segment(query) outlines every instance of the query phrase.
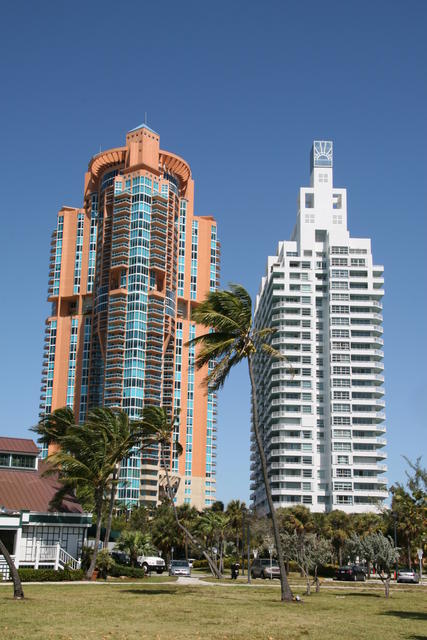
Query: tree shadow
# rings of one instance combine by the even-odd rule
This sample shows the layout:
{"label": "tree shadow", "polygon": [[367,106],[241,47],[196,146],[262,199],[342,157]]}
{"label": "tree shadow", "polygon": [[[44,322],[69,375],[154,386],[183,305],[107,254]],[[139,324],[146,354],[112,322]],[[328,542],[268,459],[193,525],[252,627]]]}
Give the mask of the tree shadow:
{"label": "tree shadow", "polygon": [[427,636],[423,635],[424,636],[418,635],[411,635],[410,637],[409,635],[407,640],[427,640]]}
{"label": "tree shadow", "polygon": [[[381,614],[384,615],[396,617],[405,619],[416,620],[427,620],[427,613],[419,611],[420,612],[414,611],[396,611],[390,610],[392,611],[386,611]],[[426,636],[421,636],[424,638]]]}
{"label": "tree shadow", "polygon": [[365,591],[366,592],[357,593],[353,593],[345,594],[345,598],[360,597],[383,598],[385,598],[384,594],[372,593]]}
{"label": "tree shadow", "polygon": [[137,589],[136,588],[132,589],[125,589],[121,590],[121,593],[128,593],[136,595],[176,595],[179,589],[163,588],[162,589],[158,588],[142,587]]}

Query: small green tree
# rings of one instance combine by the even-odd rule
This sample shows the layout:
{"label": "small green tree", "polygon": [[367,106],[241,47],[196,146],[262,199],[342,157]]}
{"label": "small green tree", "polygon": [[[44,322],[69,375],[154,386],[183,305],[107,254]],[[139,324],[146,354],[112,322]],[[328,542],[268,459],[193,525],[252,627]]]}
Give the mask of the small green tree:
{"label": "small green tree", "polygon": [[318,568],[330,562],[333,554],[331,542],[315,534],[295,531],[291,533],[285,532],[281,534],[283,547],[285,556],[288,561],[294,561],[297,565],[305,578],[306,582],[306,595],[310,595],[311,591],[311,574],[313,575],[314,583],[316,586],[316,592],[320,591],[320,582],[318,578]]}
{"label": "small green tree", "polygon": [[385,597],[389,598],[391,576],[396,562],[398,561],[400,550],[394,547],[393,540],[388,536],[384,536],[381,532],[369,534],[363,537],[354,534],[348,542],[346,547],[350,556],[353,560],[358,556],[360,560],[363,560],[374,565],[385,589]]}
{"label": "small green tree", "polygon": [[125,530],[122,531],[116,544],[116,548],[128,554],[130,559],[131,566],[135,568],[139,556],[149,555],[155,552],[152,542],[151,537],[148,533],[144,533],[140,531]]}

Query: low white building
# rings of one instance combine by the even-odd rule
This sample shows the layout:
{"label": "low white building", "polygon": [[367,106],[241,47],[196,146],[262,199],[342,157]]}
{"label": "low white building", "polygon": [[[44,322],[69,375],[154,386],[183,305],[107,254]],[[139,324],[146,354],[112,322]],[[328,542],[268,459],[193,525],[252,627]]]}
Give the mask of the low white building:
{"label": "low white building", "polygon": [[[39,450],[33,441],[28,439],[0,437],[0,537],[14,560],[17,567],[46,568],[62,569],[66,565],[74,569],[79,567],[81,551],[86,539],[87,531],[91,524],[91,514],[84,513],[81,506],[73,496],[65,496],[59,511],[51,511],[50,502],[60,486],[55,478],[42,476],[46,464],[38,458]],[[4,559],[0,554],[0,579],[8,579],[8,568]]]}

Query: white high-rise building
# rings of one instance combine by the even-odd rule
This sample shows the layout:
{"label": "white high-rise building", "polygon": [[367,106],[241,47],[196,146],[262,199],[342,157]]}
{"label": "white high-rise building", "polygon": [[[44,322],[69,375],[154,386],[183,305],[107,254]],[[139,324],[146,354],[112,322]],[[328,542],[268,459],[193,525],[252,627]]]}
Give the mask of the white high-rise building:
{"label": "white high-rise building", "polygon": [[[260,424],[274,501],[277,508],[302,504],[314,511],[329,511],[339,509],[349,512],[377,511],[387,496],[385,472],[385,431],[382,320],[383,266],[373,264],[370,238],[351,238],[347,226],[347,191],[333,186],[333,144],[329,141],[315,141],[312,148],[310,188],[300,188],[297,221],[290,241],[280,241],[276,255],[269,258],[256,303],[255,326],[260,327],[275,327],[270,343],[284,356],[283,360],[272,360],[261,351],[256,354],[254,361]],[[267,507],[255,441],[252,436],[251,476],[252,504],[260,513],[266,512]]]}

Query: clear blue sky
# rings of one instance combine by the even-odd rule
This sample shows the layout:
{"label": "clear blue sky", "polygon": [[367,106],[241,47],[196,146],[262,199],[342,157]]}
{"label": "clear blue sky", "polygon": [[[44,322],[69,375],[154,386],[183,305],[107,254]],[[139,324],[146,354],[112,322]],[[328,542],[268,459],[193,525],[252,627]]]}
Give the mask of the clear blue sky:
{"label": "clear blue sky", "polygon": [[[160,133],[162,147],[182,155],[191,165],[196,184],[196,212],[216,215],[222,246],[222,283],[241,282],[255,295],[267,258],[281,239],[289,238],[295,220],[297,188],[308,183],[310,146],[313,139],[332,139],[335,144],[335,184],[349,190],[349,224],[352,235],[372,237],[375,262],[385,265],[385,363],[390,483],[404,477],[402,453],[412,458],[426,453],[426,261],[427,49],[425,35],[427,4],[424,0],[271,1],[161,2],[17,2],[3,4],[0,32],[2,98],[1,103],[2,248],[0,256],[3,279],[1,306],[1,375],[0,434],[26,436],[28,427],[37,421],[44,320],[48,312],[46,297],[50,234],[60,205],[81,205],[84,171],[91,156],[102,149],[123,144],[126,131],[142,122],[147,111],[149,124]],[[234,373],[220,397],[218,431],[218,497],[226,501],[233,497],[249,499],[249,399],[247,373],[244,367]]]}

